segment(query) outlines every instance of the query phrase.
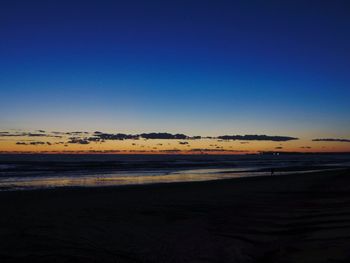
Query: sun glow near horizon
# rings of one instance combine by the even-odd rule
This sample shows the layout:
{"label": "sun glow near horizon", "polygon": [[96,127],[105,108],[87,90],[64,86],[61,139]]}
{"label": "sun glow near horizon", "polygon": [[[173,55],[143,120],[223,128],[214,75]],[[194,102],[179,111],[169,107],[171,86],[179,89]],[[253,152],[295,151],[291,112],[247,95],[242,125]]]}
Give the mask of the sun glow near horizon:
{"label": "sun glow near horizon", "polygon": [[98,133],[80,132],[53,132],[49,133],[42,131],[30,132],[16,132],[4,131],[0,132],[1,139],[0,152],[5,153],[102,153],[129,154],[253,154],[263,152],[350,152],[350,142],[346,139],[311,139],[288,137],[261,135],[237,135],[231,139],[221,139],[227,137],[217,136],[218,137],[193,136],[165,133],[152,133],[143,135],[145,138],[139,135],[96,132]]}

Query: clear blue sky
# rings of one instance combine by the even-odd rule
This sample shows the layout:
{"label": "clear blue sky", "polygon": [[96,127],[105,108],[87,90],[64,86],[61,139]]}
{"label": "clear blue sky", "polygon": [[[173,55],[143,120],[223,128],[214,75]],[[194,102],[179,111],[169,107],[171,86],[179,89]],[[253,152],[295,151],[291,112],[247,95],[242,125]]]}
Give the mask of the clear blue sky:
{"label": "clear blue sky", "polygon": [[0,15],[0,128],[79,130],[99,130],[129,132],[158,131],[181,132],[188,134],[211,135],[247,133],[324,137],[350,137],[350,33],[350,1],[159,1],[49,1],[26,1],[6,0],[1,2]]}

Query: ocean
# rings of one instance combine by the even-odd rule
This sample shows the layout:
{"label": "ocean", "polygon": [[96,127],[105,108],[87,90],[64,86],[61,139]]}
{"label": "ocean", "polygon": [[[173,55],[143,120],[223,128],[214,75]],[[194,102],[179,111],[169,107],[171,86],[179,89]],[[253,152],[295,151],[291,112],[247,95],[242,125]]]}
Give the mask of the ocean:
{"label": "ocean", "polygon": [[179,182],[202,181],[254,176],[264,176],[271,175],[271,170],[274,169],[274,176],[280,176],[295,173],[304,173],[350,167],[350,154],[318,154],[246,155],[114,155],[79,155],[75,154],[65,155],[43,154],[1,154],[0,159],[0,191],[28,190],[64,187],[94,187]]}

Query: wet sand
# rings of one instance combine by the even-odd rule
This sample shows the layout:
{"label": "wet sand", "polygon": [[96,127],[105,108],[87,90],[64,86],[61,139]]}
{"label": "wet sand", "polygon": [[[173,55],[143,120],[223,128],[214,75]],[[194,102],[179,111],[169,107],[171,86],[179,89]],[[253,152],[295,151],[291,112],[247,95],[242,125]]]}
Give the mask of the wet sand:
{"label": "wet sand", "polygon": [[350,262],[350,170],[279,176],[242,178],[217,181],[100,188],[85,188],[6,192],[0,192],[0,262],[280,262]]}

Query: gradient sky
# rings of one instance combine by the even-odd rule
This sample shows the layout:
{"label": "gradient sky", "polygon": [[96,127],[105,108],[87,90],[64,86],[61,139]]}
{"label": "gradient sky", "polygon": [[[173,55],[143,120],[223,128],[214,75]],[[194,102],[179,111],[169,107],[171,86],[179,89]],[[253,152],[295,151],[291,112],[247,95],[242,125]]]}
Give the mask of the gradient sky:
{"label": "gradient sky", "polygon": [[[184,133],[189,135],[216,136],[227,134],[262,134],[291,136],[301,138],[299,143],[288,149],[296,150],[316,138],[350,138],[350,5],[349,1],[178,1],[93,1],[61,0],[29,1],[5,0],[0,3],[0,130],[18,129],[34,131],[40,129],[51,131],[95,131],[133,133],[156,132]],[[330,145],[332,149],[350,151],[350,142],[325,142],[317,146],[316,151]],[[0,150],[9,150],[15,141],[4,137],[0,143]],[[270,150],[279,146],[274,145],[258,148]]]}

